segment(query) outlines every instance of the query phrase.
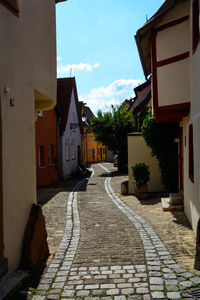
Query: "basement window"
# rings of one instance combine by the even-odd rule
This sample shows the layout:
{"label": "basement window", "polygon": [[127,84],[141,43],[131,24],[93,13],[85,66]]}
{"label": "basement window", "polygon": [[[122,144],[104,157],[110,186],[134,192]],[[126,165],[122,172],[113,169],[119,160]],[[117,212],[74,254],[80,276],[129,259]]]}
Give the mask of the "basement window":
{"label": "basement window", "polygon": [[194,183],[194,155],[193,138],[193,126],[191,123],[189,126],[189,176],[190,180]]}
{"label": "basement window", "polygon": [[193,53],[195,52],[198,46],[200,39],[199,21],[199,0],[193,0],[192,9],[192,35],[193,49]]}
{"label": "basement window", "polygon": [[0,4],[4,5],[4,6],[16,15],[18,16],[19,12],[19,0],[0,0]]}

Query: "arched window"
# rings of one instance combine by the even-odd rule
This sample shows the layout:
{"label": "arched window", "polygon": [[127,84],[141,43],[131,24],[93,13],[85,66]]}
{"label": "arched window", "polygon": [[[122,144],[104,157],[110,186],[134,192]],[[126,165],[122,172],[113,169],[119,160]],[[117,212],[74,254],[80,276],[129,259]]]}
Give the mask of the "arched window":
{"label": "arched window", "polygon": [[192,11],[192,35],[193,41],[192,39],[193,45],[193,53],[195,52],[199,43],[200,39],[199,21],[199,0],[193,0]]}

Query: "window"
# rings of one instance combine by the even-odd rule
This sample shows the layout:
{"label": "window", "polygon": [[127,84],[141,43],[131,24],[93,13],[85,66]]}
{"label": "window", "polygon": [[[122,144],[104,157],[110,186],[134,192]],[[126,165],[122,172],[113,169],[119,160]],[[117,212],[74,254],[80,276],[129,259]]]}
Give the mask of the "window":
{"label": "window", "polygon": [[44,147],[45,146],[41,145],[39,147],[39,166],[40,168],[44,168],[45,166],[45,160],[44,151]]}
{"label": "window", "polygon": [[71,140],[67,139],[65,141],[65,160],[68,161],[70,160],[70,141]]}
{"label": "window", "polygon": [[2,4],[14,13],[18,15],[19,11],[19,5],[18,0],[0,0],[1,5]]}
{"label": "window", "polygon": [[49,145],[49,163],[51,166],[54,165],[54,146],[53,145]]}
{"label": "window", "polygon": [[38,115],[39,117],[43,117],[44,115],[43,116],[43,111],[41,109],[39,112],[38,110]]}
{"label": "window", "polygon": [[193,143],[193,126],[191,123],[189,126],[189,176],[190,180],[194,183],[194,160]]}
{"label": "window", "polygon": [[195,52],[200,40],[200,36],[199,23],[199,0],[193,0],[192,9],[192,29],[193,49],[193,53]]}
{"label": "window", "polygon": [[71,149],[72,159],[75,160],[75,139],[72,139],[71,142]]}

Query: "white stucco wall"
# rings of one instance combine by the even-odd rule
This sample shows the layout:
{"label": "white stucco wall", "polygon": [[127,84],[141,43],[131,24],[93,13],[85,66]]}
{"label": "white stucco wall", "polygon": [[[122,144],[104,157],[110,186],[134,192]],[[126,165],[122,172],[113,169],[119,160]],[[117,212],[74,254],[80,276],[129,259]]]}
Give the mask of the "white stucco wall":
{"label": "white stucco wall", "polygon": [[184,1],[179,3],[174,7],[174,8],[165,15],[156,27],[158,27],[172,21],[185,16],[190,14],[190,1]]}
{"label": "white stucco wall", "polygon": [[[62,162],[63,177],[65,177],[73,173],[78,165],[77,148],[79,145],[81,148],[81,132],[79,127],[78,127],[74,130],[70,128],[70,123],[78,123],[78,118],[74,92],[73,90],[72,93],[67,122],[66,128],[64,132],[64,134],[62,138]],[[65,159],[65,143],[66,139],[70,139],[70,158],[67,162]],[[72,139],[75,139],[75,159],[72,159],[72,154],[71,143]]]}
{"label": "white stucco wall", "polygon": [[[199,157],[200,149],[200,90],[199,80],[200,76],[200,44],[193,55],[192,42],[192,20],[190,20],[190,33],[191,31],[190,40],[190,91],[191,107],[189,116],[183,120],[184,132],[186,139],[186,145],[184,148],[184,206],[185,212],[190,222],[196,235],[197,224],[200,216],[200,161]],[[194,183],[191,182],[188,175],[188,160],[189,156],[188,133],[189,124],[193,124],[193,128],[194,166]],[[192,6],[191,9],[192,12]]]}
{"label": "white stucco wall", "polygon": [[[190,86],[189,63],[189,59],[187,58],[182,60],[161,66],[157,67],[158,89],[158,100],[159,106],[164,106],[178,104],[188,102],[190,101]],[[190,31],[190,21],[186,19],[186,21],[171,27],[165,29],[158,32],[156,38],[156,47],[157,61],[159,62],[176,56],[185,53],[189,51]],[[158,27],[172,21],[176,20],[189,14],[189,0],[187,3],[185,2],[179,4],[171,11],[164,17],[157,27]]]}
{"label": "white stucco wall", "polygon": [[[56,99],[56,52],[55,19],[55,5],[54,1],[24,0],[20,0],[20,15],[17,17],[2,5],[0,5],[0,35],[1,39],[0,56],[0,92],[2,116],[2,140],[3,162],[2,170],[3,174],[3,204],[4,226],[4,256],[8,258],[9,270],[13,270],[17,268],[21,253],[22,239],[32,203],[36,203],[35,138],[34,122],[35,100],[35,89],[47,97],[49,106],[53,106]],[[14,107],[10,107],[10,98],[14,99],[15,103]],[[5,93],[5,87],[9,87],[9,93]]]}
{"label": "white stucco wall", "polygon": [[160,61],[177,55],[188,51],[189,49],[189,20],[186,21],[181,23],[174,26],[168,28],[157,33],[156,43],[157,47],[157,61]]}
{"label": "white stucco wall", "polygon": [[158,79],[158,98],[159,106],[162,106],[178,104],[188,102],[190,102],[190,98],[189,81],[190,81],[189,74],[189,64],[188,66],[189,59],[185,59],[174,63],[163,66],[157,69]]}
{"label": "white stucco wall", "polygon": [[149,166],[150,176],[150,180],[148,183],[148,188],[149,192],[153,192],[162,191],[165,189],[161,183],[161,176],[157,158],[156,157],[152,157],[151,153],[151,149],[147,146],[142,135],[129,135],[128,138],[128,164],[129,186],[129,193],[131,194],[135,192],[135,187],[133,182],[132,171],[131,167],[135,165],[136,163],[143,162]]}

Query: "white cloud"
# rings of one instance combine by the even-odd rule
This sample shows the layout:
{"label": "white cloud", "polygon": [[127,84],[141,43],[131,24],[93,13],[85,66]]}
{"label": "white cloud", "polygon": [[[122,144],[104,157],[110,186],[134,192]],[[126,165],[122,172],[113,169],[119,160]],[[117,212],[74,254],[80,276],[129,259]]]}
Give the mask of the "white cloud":
{"label": "white cloud", "polygon": [[111,105],[120,105],[121,103],[122,102],[118,99],[114,98],[108,100],[102,99],[92,99],[80,96],[79,99],[79,100],[84,102],[91,109],[94,114],[96,114],[98,110],[105,111],[109,111],[111,107]]}
{"label": "white cloud", "polygon": [[57,58],[57,62],[63,60],[61,59],[63,58],[58,56]]}
{"label": "white cloud", "polygon": [[79,96],[80,101],[86,102],[88,107],[90,107],[94,114],[100,109],[100,110],[105,111],[109,110],[111,105],[118,105],[122,103],[125,99],[133,97],[133,89],[141,83],[141,80],[127,79],[129,80],[123,79],[119,79],[121,80],[116,80],[107,86],[105,88],[104,86],[97,88],[91,90],[88,95],[84,96]]}
{"label": "white cloud", "polygon": [[139,84],[140,84],[141,80],[137,80],[129,79],[127,80],[123,79],[119,79],[121,80],[116,80],[107,86],[106,87],[102,87],[96,88],[91,90],[88,96],[88,97],[93,99],[106,98],[114,96],[123,94],[127,92],[129,93],[129,94],[133,92],[132,90]]}
{"label": "white cloud", "polygon": [[97,68],[101,65],[98,63],[93,64],[87,63],[78,63],[80,64],[75,64],[59,65],[57,67],[57,73],[58,77],[62,76],[69,75],[70,72],[74,72],[76,70],[83,71],[92,72],[94,68]]}

